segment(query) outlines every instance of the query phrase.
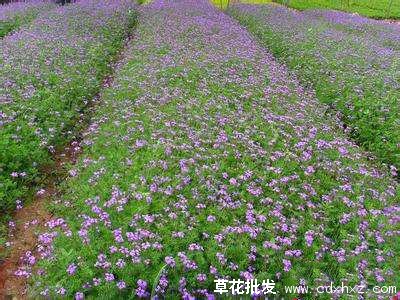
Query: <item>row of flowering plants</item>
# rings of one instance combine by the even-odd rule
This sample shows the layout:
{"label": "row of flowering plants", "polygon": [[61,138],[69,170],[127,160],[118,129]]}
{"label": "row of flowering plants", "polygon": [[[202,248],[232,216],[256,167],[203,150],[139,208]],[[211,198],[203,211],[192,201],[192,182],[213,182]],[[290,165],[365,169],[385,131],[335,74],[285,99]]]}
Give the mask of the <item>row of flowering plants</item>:
{"label": "row of flowering plants", "polygon": [[20,2],[15,2],[7,4],[0,5],[0,38],[1,38],[13,31],[17,29],[21,26],[30,22],[40,14],[56,7],[56,5],[50,1],[36,0],[30,0],[32,1]]}
{"label": "row of flowering plants", "polygon": [[103,77],[110,71],[110,64],[122,45],[129,28],[133,25],[135,17],[134,2],[127,0],[98,1],[94,0],[83,0],[78,3],[54,9],[38,18],[30,25],[11,35],[5,37],[0,44],[0,198],[0,215],[14,208],[15,204],[29,189],[29,185],[40,177],[39,169],[45,163],[49,162],[50,154],[56,150],[57,146],[65,142],[73,130],[77,117],[101,87]]}
{"label": "row of flowering plants", "polygon": [[[325,114],[326,108],[292,76],[235,21],[205,0],[156,0],[141,9],[135,36],[127,48],[112,85],[102,93],[101,102],[80,144],[82,155],[77,163],[71,166],[69,177],[63,185],[64,194],[54,204],[55,217],[39,237],[39,245],[34,253],[27,253],[24,266],[16,274],[33,278],[33,296],[100,299],[133,299],[142,298],[163,299],[213,299],[225,291],[220,284],[216,292],[215,280],[258,280],[286,299],[284,285],[306,285],[312,287],[329,283],[367,286],[365,297],[374,297],[369,286],[399,283],[398,265],[399,237],[399,186],[386,171],[376,167],[362,150],[347,138],[340,128],[340,120]],[[317,299],[331,299],[331,295],[322,295]],[[311,293],[304,296],[314,300],[317,296]],[[224,292],[242,293],[236,289]]]}
{"label": "row of flowering plants", "polygon": [[341,12],[317,10],[300,13],[274,4],[259,6],[240,4],[231,7],[229,13],[236,18],[262,43],[291,68],[305,85],[311,86],[315,89],[318,99],[332,108],[334,112],[338,113],[346,125],[346,130],[356,141],[386,164],[399,168],[400,164],[400,107],[399,103],[400,93],[399,69],[400,59],[400,32],[398,24],[391,24]]}

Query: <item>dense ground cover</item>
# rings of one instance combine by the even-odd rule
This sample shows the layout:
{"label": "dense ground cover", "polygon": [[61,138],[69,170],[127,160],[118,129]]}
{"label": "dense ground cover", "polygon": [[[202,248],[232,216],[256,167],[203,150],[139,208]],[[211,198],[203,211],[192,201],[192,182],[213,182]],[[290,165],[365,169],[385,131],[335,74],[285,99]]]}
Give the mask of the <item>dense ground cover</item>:
{"label": "dense ground cover", "polygon": [[273,5],[255,6],[239,4],[231,8],[229,12],[251,31],[257,38],[296,73],[303,83],[315,88],[318,99],[334,108],[341,116],[348,127],[348,132],[363,146],[389,165],[400,166],[400,80],[400,35],[399,26],[334,11],[310,11],[301,13]]}
{"label": "dense ground cover", "polygon": [[[341,132],[340,122],[325,114],[326,108],[289,75],[285,68],[253,40],[249,34],[232,19],[205,1],[177,1],[158,0],[142,8],[135,37],[129,45],[112,86],[102,93],[101,103],[81,143],[83,153],[79,162],[71,167],[63,195],[54,205],[55,219],[47,224],[48,230],[39,236],[39,247],[25,256],[26,266],[16,274],[33,277],[33,291],[53,298],[57,295],[111,299],[131,299],[158,295],[181,296],[185,298],[212,296],[215,278],[270,279],[277,283],[275,291],[283,292],[283,285],[304,284],[312,286],[344,281],[348,284],[387,285],[398,283],[399,244],[399,186],[386,173],[371,165],[364,153]],[[42,258],[32,275],[32,267],[36,265],[35,254]]]}
{"label": "dense ground cover", "polygon": [[15,207],[16,202],[21,200],[28,190],[29,184],[37,179],[40,166],[48,161],[50,152],[54,152],[57,145],[62,144],[73,127],[75,118],[100,88],[104,76],[110,69],[110,62],[121,46],[129,28],[134,21],[133,2],[128,0],[99,1],[85,0],[78,3],[55,9],[35,20],[31,25],[12,35],[6,37],[0,42],[0,212],[1,216]]}
{"label": "dense ground cover", "polygon": [[48,1],[36,0],[24,2],[15,2],[8,4],[0,5],[0,38],[17,29],[22,25],[30,22],[42,12],[49,10],[56,7],[56,5]]}
{"label": "dense ground cover", "polygon": [[379,19],[388,18],[400,19],[400,2],[393,0],[275,0],[274,2],[285,4],[293,8],[302,10],[319,8],[341,10],[349,12],[356,13],[366,16]]}

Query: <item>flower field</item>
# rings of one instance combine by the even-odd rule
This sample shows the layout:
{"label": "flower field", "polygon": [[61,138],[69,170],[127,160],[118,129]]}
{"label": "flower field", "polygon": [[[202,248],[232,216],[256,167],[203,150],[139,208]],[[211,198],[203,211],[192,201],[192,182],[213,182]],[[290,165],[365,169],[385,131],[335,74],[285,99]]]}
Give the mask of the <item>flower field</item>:
{"label": "flower field", "polygon": [[399,104],[400,92],[399,78],[400,74],[400,33],[398,25],[385,23],[339,12],[318,10],[301,13],[281,7],[269,5],[262,6],[236,5],[231,8],[230,14],[234,16],[244,25],[267,47],[297,75],[304,84],[315,88],[317,98],[338,113],[347,126],[346,130],[359,144],[379,158],[383,162],[396,168],[400,168],[400,108]]}
{"label": "flower field", "polygon": [[15,208],[17,200],[28,192],[30,183],[39,181],[39,168],[49,161],[49,153],[54,152],[59,144],[65,141],[76,118],[100,88],[104,76],[109,70],[109,64],[121,46],[127,30],[134,21],[133,5],[131,1],[108,1],[105,5],[98,1],[86,0],[70,6],[56,8],[36,19],[31,25],[0,41],[0,105],[0,212],[4,213]]}
{"label": "flower field", "polygon": [[292,76],[241,27],[231,18],[205,1],[158,1],[141,7],[134,38],[130,42],[116,72],[113,84],[102,92],[99,106],[80,144],[83,152],[78,164],[70,166],[69,177],[63,184],[63,195],[52,205],[56,217],[47,224],[47,230],[39,235],[39,245],[24,257],[26,264],[17,271],[17,275],[30,277],[33,283],[32,295],[81,299],[85,297],[114,299],[147,298],[214,298],[215,278],[270,279],[276,281],[276,290],[282,293],[285,285],[304,283],[311,286],[333,282],[374,285],[399,283],[399,276],[395,270],[399,263],[399,192],[398,186],[385,169],[368,160],[366,154],[342,132],[339,120],[325,114],[326,108]]}
{"label": "flower field", "polygon": [[30,22],[42,12],[47,11],[55,7],[55,5],[47,1],[38,0],[34,0],[29,2],[16,2],[8,4],[0,5],[0,38],[17,29],[22,25]]}
{"label": "flower field", "polygon": [[[399,150],[393,145],[398,137],[398,54],[400,43],[395,26],[333,11],[292,12],[278,6],[236,4],[224,12],[206,0],[157,0],[141,5],[129,0],[82,0],[42,14],[28,26],[0,41],[0,185],[0,209],[24,211],[20,200],[37,191],[48,198],[48,218],[42,221],[34,215],[10,222],[8,249],[22,252],[11,277],[25,282],[25,288],[20,294],[29,299],[222,299],[240,295],[246,299],[270,296],[253,290],[247,294],[229,290],[222,296],[216,290],[216,280],[272,281],[278,299],[353,299],[341,294],[316,294],[317,286],[365,286],[362,299],[386,299],[399,291],[377,294],[371,287],[398,286],[400,282],[400,189],[397,172]],[[17,249],[18,238],[24,240],[19,227],[35,236],[35,242],[23,251]],[[44,184],[42,166],[54,171],[56,187]],[[0,259],[0,299],[3,285],[9,289],[10,283],[2,278],[7,271]],[[287,290],[287,286],[308,286],[312,292],[304,294]],[[61,156],[67,156],[61,165],[56,160]]]}

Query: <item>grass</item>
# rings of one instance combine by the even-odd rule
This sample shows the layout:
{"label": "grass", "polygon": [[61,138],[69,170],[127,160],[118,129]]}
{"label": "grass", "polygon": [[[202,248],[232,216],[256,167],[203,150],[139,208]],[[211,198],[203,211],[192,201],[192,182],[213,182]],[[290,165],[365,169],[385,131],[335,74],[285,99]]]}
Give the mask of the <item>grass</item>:
{"label": "grass", "polygon": [[230,5],[237,3],[262,4],[273,2],[279,3],[299,10],[316,9],[332,9],[355,13],[365,16],[378,19],[400,19],[400,2],[395,0],[235,0],[210,0],[213,4],[220,8],[225,9]]}
{"label": "grass", "polygon": [[391,18],[394,19],[400,19],[400,2],[395,0],[275,0],[275,2],[283,4],[296,9],[302,10],[319,8],[324,9],[332,9],[355,13],[369,17],[381,19]]}

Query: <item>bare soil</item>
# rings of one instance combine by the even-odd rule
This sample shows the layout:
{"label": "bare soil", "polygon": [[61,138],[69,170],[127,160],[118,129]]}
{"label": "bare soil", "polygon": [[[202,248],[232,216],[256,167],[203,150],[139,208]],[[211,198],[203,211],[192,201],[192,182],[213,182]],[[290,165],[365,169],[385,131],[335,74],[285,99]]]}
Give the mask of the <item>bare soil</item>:
{"label": "bare soil", "polygon": [[11,232],[8,241],[11,245],[7,251],[9,254],[5,260],[0,263],[0,300],[5,299],[27,299],[27,279],[23,277],[19,277],[14,275],[18,268],[22,265],[21,258],[28,250],[35,254],[38,234],[43,230],[46,223],[51,220],[52,215],[47,208],[47,204],[58,195],[57,186],[57,181],[61,177],[54,174],[61,174],[65,173],[65,165],[68,163],[75,163],[80,149],[76,147],[76,143],[72,143],[61,152],[54,155],[55,164],[50,167],[44,168],[43,172],[47,178],[43,193],[35,196],[29,204],[16,212],[13,217],[16,226]]}

